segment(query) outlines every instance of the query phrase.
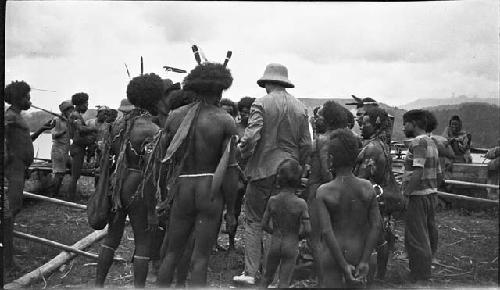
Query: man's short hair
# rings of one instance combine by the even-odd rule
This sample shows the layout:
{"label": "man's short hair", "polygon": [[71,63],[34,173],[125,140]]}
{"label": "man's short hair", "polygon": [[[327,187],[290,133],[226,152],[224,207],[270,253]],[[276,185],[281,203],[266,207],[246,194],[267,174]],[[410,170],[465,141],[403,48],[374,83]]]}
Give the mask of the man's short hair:
{"label": "man's short hair", "polygon": [[277,171],[277,182],[280,187],[286,187],[297,188],[301,185],[302,168],[297,160],[288,158],[282,161],[279,165]]}
{"label": "man's short hair", "polygon": [[87,102],[88,102],[89,97],[88,94],[87,94],[83,92],[80,92],[73,95],[72,94],[71,100],[72,104],[76,106],[81,105]]}
{"label": "man's short hair", "polygon": [[426,132],[429,133],[433,132],[437,127],[438,126],[438,122],[434,114],[431,112],[427,110],[425,110],[427,121]]}
{"label": "man's short hair", "polygon": [[406,112],[403,116],[403,121],[404,123],[409,122],[415,122],[416,126],[424,130],[427,128],[427,115],[425,111],[421,109],[416,109]]}
{"label": "man's short hair", "polygon": [[345,110],[343,106],[333,101],[328,101],[323,104],[322,114],[324,118],[326,127],[331,130],[347,127],[347,118]]}
{"label": "man's short hair", "polygon": [[237,105],[238,109],[238,111],[242,111],[244,108],[248,108],[250,111],[250,109],[252,105],[255,100],[255,98],[249,97],[245,97],[241,98]]}
{"label": "man's short hair", "polygon": [[386,111],[379,107],[374,106],[367,108],[364,115],[365,115],[369,117],[369,121],[375,129],[379,130],[383,130],[388,128],[389,126],[389,121],[390,123],[389,117]]}
{"label": "man's short hair", "polygon": [[334,168],[354,166],[357,157],[359,152],[359,140],[353,133],[350,129],[342,128],[333,131],[330,135],[330,139],[329,152],[333,157],[332,163]]}
{"label": "man's short hair", "polygon": [[458,115],[454,115],[450,118],[449,123],[450,126],[451,124],[451,122],[454,121],[458,121],[460,124],[461,126],[462,122],[462,121]]}
{"label": "man's short hair", "polygon": [[231,112],[231,116],[235,117],[236,115],[237,117],[238,112],[236,104],[234,102],[227,98],[222,98],[220,101],[220,105],[223,106],[230,106],[232,108]]}
{"label": "man's short hair", "polygon": [[163,83],[161,78],[157,74],[151,73],[135,77],[130,81],[127,87],[127,98],[134,106],[150,111],[156,111],[156,106],[159,100],[161,99],[163,91]]}
{"label": "man's short hair", "polygon": [[30,87],[26,82],[22,81],[18,81],[16,80],[7,85],[4,90],[4,101],[9,104],[12,104],[12,101],[24,97],[26,94],[30,92]]}

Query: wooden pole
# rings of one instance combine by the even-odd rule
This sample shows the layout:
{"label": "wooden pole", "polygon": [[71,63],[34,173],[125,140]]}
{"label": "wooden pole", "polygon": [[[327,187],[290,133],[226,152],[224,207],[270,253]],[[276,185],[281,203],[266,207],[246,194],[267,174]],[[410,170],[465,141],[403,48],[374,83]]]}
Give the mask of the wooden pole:
{"label": "wooden pole", "polygon": [[24,191],[23,190],[23,195],[26,197],[45,201],[70,207],[79,209],[83,210],[87,210],[87,206],[82,204],[71,202],[64,201],[59,199],[47,197],[45,196],[34,194]]}
{"label": "wooden pole", "polygon": [[[24,288],[26,287],[35,281],[49,275],[56,270],[61,266],[66,263],[70,260],[77,256],[75,253],[71,253],[64,251],[45,264],[8,284],[4,285],[4,289],[9,289]],[[95,231],[71,246],[73,248],[77,249],[82,250],[88,247],[97,241],[105,237],[108,231],[107,227],[102,230]]]}
{"label": "wooden pole", "polygon": [[[16,231],[14,231],[14,236],[19,238],[28,240],[40,243],[49,246],[69,252],[71,252],[96,260],[98,260],[98,255],[91,253],[86,252],[69,246],[53,241],[43,238],[28,234]],[[119,257],[115,257],[113,260],[116,262],[126,262],[123,258]]]}
{"label": "wooden pole", "polygon": [[495,205],[497,206],[499,205],[499,201],[497,200],[492,200],[488,199],[471,197],[463,195],[458,195],[444,192],[440,191],[437,191],[438,196],[440,196],[446,198],[456,199],[468,201],[477,202],[491,205]]}
{"label": "wooden pole", "polygon": [[449,193],[438,191],[437,193],[439,197],[446,201],[451,203],[453,208],[463,208],[471,210],[499,210],[499,200],[492,200],[480,198],[471,197],[462,195],[457,195]]}
{"label": "wooden pole", "polygon": [[499,189],[500,188],[499,185],[491,184],[486,184],[469,182],[456,180],[444,180],[445,183],[455,185],[460,185],[476,187],[483,188]]}

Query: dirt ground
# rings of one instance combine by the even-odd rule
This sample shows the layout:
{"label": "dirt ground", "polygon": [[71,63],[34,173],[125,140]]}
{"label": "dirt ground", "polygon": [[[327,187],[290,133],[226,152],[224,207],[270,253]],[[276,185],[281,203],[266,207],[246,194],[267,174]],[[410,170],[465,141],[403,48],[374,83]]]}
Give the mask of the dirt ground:
{"label": "dirt ground", "polygon": [[[408,272],[408,261],[400,257],[404,249],[404,225],[402,221],[396,221],[395,231],[399,238],[394,254],[390,260],[385,281],[376,281],[374,287],[391,288],[482,287],[498,287],[498,239],[499,231],[498,212],[470,212],[449,209],[438,211],[437,220],[439,231],[439,247],[437,255],[440,264],[433,265],[433,278],[428,285],[410,284],[404,279]],[[70,245],[92,232],[87,223],[86,212],[39,201],[25,200],[25,207],[16,220],[15,230],[46,238]],[[33,284],[30,288],[92,288],[96,267],[96,261],[83,257],[77,257],[52,274]],[[235,251],[214,251],[209,264],[209,287],[238,287],[232,284],[232,276],[240,274],[243,269],[243,242],[241,226],[238,231]],[[4,277],[7,283],[35,269],[48,261],[58,254],[59,250],[21,239],[15,239],[15,245],[17,249],[16,257],[19,268]],[[110,288],[133,287],[133,274],[131,260],[134,246],[132,228],[128,225],[116,254],[126,259],[126,263],[112,265],[105,284]],[[313,287],[317,284],[308,271],[301,271],[294,281],[292,287]],[[218,243],[224,247],[228,245],[227,235],[220,235]],[[80,188],[88,188],[92,180],[84,177],[81,181]],[[85,250],[98,254],[101,241]],[[84,197],[80,202],[84,203],[90,191],[82,190]],[[154,280],[151,276],[147,286],[154,287]]]}

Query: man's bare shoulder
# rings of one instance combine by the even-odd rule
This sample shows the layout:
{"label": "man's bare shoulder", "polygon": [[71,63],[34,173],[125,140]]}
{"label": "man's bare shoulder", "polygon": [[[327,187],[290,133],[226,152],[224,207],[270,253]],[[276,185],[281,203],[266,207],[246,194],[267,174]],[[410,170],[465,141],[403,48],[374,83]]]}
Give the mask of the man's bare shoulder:
{"label": "man's bare shoulder", "polygon": [[330,182],[320,185],[317,190],[317,195],[316,195],[319,200],[328,200],[334,198],[337,194],[338,196],[338,189],[337,185],[334,181],[330,181]]}

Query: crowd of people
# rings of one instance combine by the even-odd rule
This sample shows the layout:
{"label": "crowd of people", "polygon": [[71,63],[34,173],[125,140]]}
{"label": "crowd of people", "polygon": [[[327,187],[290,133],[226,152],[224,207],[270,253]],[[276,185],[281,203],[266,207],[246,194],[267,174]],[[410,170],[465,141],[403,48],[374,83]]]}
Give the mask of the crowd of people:
{"label": "crowd of people", "polygon": [[[134,286],[144,287],[151,261],[159,286],[185,286],[189,272],[191,286],[206,286],[209,256],[221,231],[229,234],[229,249],[234,249],[238,220],[243,219],[244,239],[244,268],[242,274],[233,278],[234,283],[290,286],[298,252],[299,241],[305,238],[314,258],[314,272],[320,287],[357,287],[384,277],[388,258],[396,239],[391,229],[391,215],[396,212],[405,212],[405,248],[408,255],[411,281],[428,280],[431,276],[431,263],[437,252],[438,232],[435,222],[436,193],[449,162],[469,162],[470,136],[463,131],[460,117],[453,117],[443,137],[432,134],[438,124],[432,112],[417,109],[406,112],[403,117],[404,134],[411,139],[405,161],[402,188],[398,186],[393,175],[390,145],[395,120],[371,98],[356,99],[356,116],[339,103],[330,100],[314,110],[310,118],[305,105],[286,90],[295,86],[288,78],[288,69],[280,64],[269,64],[257,83],[267,94],[260,98],[243,97],[238,103],[220,97],[231,86],[233,79],[226,63],[198,63],[180,85],[152,73],[134,77],[127,86],[127,99],[122,100],[118,112],[102,105],[98,110],[96,119],[85,122],[82,115],[87,111],[89,96],[85,93],[77,93],[59,105],[61,114],[32,135],[20,112],[30,108],[30,86],[22,81],[11,82],[5,89],[5,101],[11,105],[5,112],[5,165],[8,188],[4,206],[6,215],[4,257],[7,268],[13,265],[12,229],[15,216],[21,209],[25,171],[33,160],[33,140],[45,130],[53,129],[52,163],[54,176],[54,195],[58,194],[70,159],[71,178],[67,199],[75,200],[78,179],[86,156],[94,156],[99,164],[95,195],[103,194],[110,202],[105,214],[109,232],[101,246],[95,281],[97,287],[102,287],[122,237],[127,215],[133,228],[135,248],[133,256]],[[360,134],[352,132],[357,120]]]}

